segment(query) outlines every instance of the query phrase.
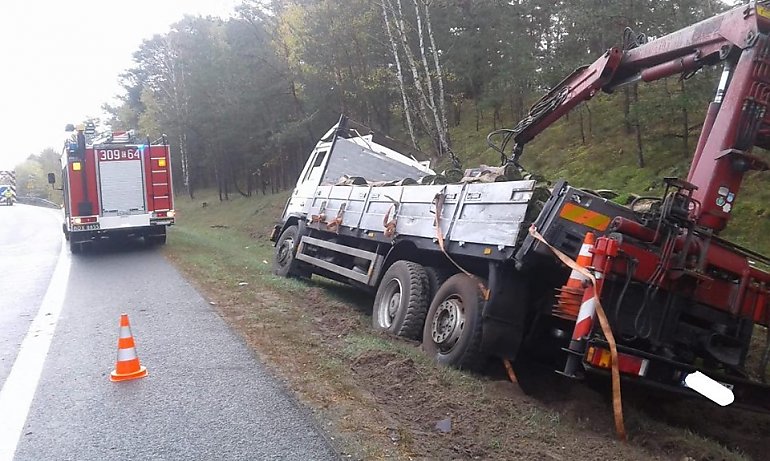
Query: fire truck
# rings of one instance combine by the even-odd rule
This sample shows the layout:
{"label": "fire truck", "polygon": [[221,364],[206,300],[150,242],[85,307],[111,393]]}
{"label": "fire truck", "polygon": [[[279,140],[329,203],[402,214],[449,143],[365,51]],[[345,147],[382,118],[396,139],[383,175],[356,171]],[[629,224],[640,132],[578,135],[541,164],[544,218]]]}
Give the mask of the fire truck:
{"label": "fire truck", "polygon": [[[137,139],[133,131],[116,131],[104,134],[97,134],[93,125],[67,126],[68,137],[64,147],[61,160],[65,218],[62,228],[72,253],[79,253],[89,244],[102,237],[143,237],[148,244],[157,245],[166,243],[166,228],[174,224],[175,214],[173,204],[172,181],[169,146],[164,136],[154,142]],[[49,172],[48,181],[53,185],[55,181],[55,175]]]}
{"label": "fire truck", "polygon": [[562,180],[546,188],[526,176],[502,182],[453,181],[436,174],[408,152],[397,152],[366,129],[343,118],[315,146],[271,238],[275,243],[274,272],[295,277],[323,276],[375,292],[371,321],[376,329],[422,341],[422,349],[439,363],[467,369],[480,369],[492,356],[503,360],[511,375],[521,363],[537,361],[570,378],[610,378],[618,403],[621,380],[688,396],[702,395],[720,405],[732,404],[770,412],[770,389],[767,372],[770,355],[770,258],[719,237],[729,221],[746,172],[769,169],[765,160],[751,151],[754,146],[770,149],[770,8],[767,2],[752,2],[656,39],[609,49],[592,64],[577,69],[540,99],[516,128],[493,132],[487,140],[501,155],[505,167],[524,173],[519,162],[526,144],[584,100],[628,85],[693,73],[708,65],[724,68],[713,100],[709,105],[687,178],[664,178],[662,194],[623,205]]}

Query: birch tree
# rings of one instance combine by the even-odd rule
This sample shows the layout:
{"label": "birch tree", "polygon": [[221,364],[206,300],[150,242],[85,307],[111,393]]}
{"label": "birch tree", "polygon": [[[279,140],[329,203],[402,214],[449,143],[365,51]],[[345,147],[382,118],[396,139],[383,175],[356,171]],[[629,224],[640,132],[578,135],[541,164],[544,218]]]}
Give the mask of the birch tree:
{"label": "birch tree", "polygon": [[[443,81],[438,50],[435,46],[435,39],[429,37],[433,45],[432,50],[434,67],[432,69],[428,62],[422,21],[426,21],[426,27],[432,37],[432,27],[429,20],[430,16],[426,12],[430,5],[424,0],[414,0],[417,40],[416,46],[419,50],[421,61],[417,59],[410,43],[409,33],[401,0],[383,0],[384,15],[390,14],[393,18],[394,28],[410,70],[413,82],[417,95],[417,105],[419,118],[427,132],[432,136],[439,158],[451,153],[446,120],[445,105],[443,101],[439,101],[434,91],[434,80]],[[439,95],[443,97],[443,82],[437,84],[441,90]],[[399,53],[394,50],[394,58]]]}
{"label": "birch tree", "polygon": [[387,34],[392,51],[396,67],[396,73],[399,85],[400,93],[402,97],[403,110],[410,138],[414,147],[419,148],[417,140],[415,136],[410,107],[405,85],[404,78],[398,46],[394,38],[391,28],[388,10],[384,0],[382,6],[383,19],[385,23]]}

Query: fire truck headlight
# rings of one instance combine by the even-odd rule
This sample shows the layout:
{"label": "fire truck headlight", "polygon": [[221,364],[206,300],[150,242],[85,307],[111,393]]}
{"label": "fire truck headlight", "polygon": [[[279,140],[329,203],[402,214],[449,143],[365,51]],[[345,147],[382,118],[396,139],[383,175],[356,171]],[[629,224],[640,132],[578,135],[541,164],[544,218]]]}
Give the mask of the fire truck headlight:
{"label": "fire truck headlight", "polygon": [[169,210],[167,213],[167,217],[171,218],[175,217],[175,211],[173,210]]}
{"label": "fire truck headlight", "polygon": [[75,224],[81,224],[81,218],[77,217],[75,218],[73,218],[74,225]]}
{"label": "fire truck headlight", "polygon": [[79,162],[74,162],[73,161],[72,166],[73,171],[80,171],[81,169],[81,163]]}

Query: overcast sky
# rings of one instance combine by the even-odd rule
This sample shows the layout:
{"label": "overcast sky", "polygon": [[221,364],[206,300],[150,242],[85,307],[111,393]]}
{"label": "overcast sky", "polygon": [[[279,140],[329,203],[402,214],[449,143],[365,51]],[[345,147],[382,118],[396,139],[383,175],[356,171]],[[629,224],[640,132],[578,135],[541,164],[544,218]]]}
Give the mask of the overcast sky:
{"label": "overcast sky", "polygon": [[79,123],[89,116],[102,116],[101,104],[112,101],[121,90],[117,77],[133,64],[132,55],[144,39],[166,32],[171,24],[182,18],[186,14],[228,16],[240,0],[0,0],[0,56],[4,60],[0,76],[0,128],[4,134],[0,155],[0,170],[12,168],[31,154],[36,154],[48,146],[60,151],[66,123]]}

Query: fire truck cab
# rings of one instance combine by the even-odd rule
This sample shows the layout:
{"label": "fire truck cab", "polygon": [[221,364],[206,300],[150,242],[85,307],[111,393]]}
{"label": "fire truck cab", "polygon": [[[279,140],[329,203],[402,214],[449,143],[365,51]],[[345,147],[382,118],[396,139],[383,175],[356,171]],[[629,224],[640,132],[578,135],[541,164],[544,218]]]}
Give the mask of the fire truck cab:
{"label": "fire truck cab", "polygon": [[[76,126],[68,125],[66,130],[70,134],[65,142],[61,160],[65,218],[62,229],[73,253],[79,253],[91,242],[104,237],[143,237],[148,244],[164,244],[166,240],[166,228],[174,223],[174,214],[169,146],[164,136],[154,142],[138,140],[131,130],[97,135],[92,124]],[[52,173],[48,175],[49,183],[55,184],[55,177]]]}

